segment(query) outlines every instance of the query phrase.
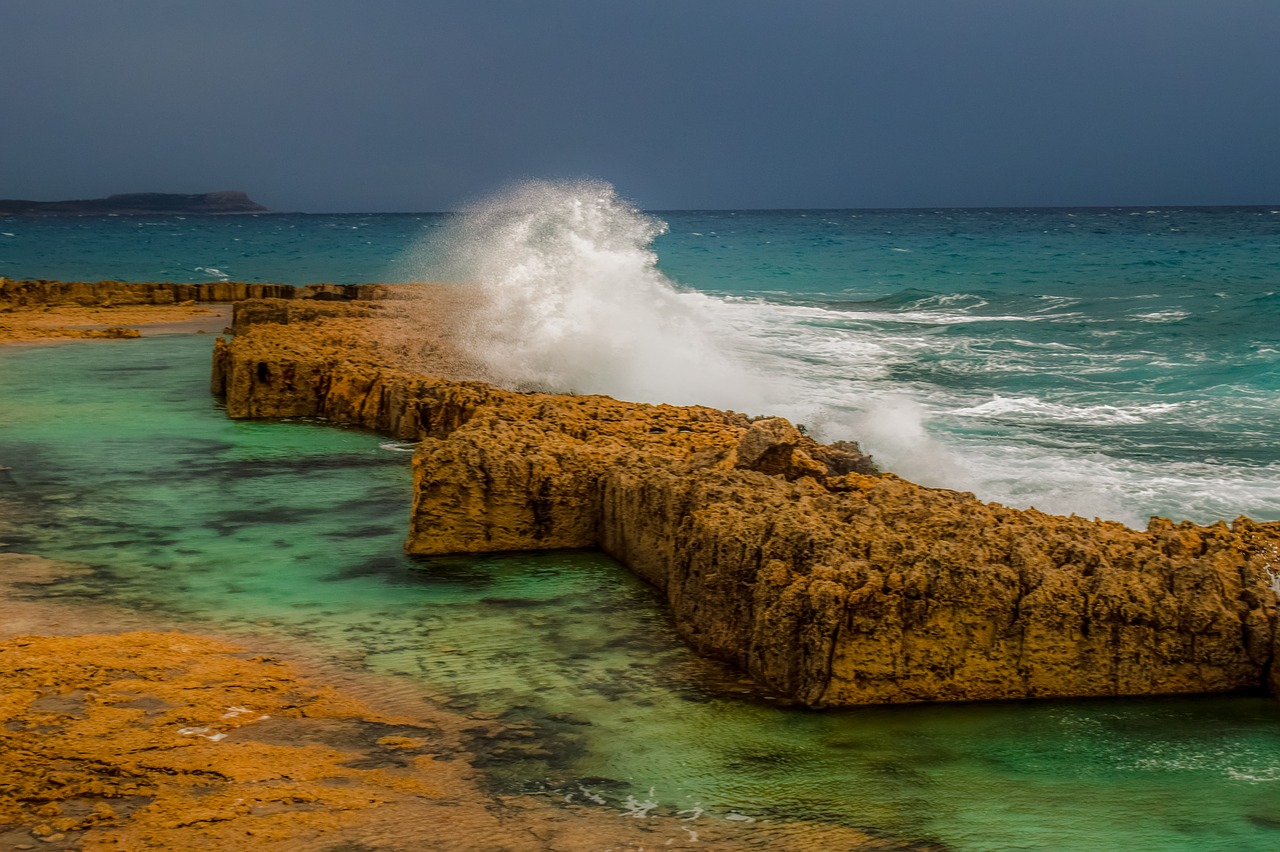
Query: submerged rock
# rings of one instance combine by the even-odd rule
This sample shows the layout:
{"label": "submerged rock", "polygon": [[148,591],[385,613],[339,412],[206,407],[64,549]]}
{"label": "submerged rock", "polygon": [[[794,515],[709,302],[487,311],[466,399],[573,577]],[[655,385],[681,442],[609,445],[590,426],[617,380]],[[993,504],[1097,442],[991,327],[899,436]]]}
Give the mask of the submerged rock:
{"label": "submerged rock", "polygon": [[735,663],[771,690],[816,707],[875,703],[1213,692],[1272,687],[1276,596],[1266,580],[1267,555],[1280,545],[1280,523],[1233,522],[1205,526],[1154,519],[1147,530],[984,503],[970,494],[922,487],[878,471],[854,443],[820,445],[782,418],[756,419],[703,407],[634,404],[605,397],[513,392],[487,384],[473,367],[450,357],[449,324],[438,317],[428,348],[414,334],[425,311],[448,311],[447,300],[418,310],[412,323],[402,309],[361,316],[355,303],[341,316],[316,309],[282,324],[272,306],[238,305],[240,335],[215,349],[213,383],[232,417],[317,416],[421,443],[414,459],[415,493],[407,550],[415,555],[599,547],[664,591],[682,635],[700,652]]}

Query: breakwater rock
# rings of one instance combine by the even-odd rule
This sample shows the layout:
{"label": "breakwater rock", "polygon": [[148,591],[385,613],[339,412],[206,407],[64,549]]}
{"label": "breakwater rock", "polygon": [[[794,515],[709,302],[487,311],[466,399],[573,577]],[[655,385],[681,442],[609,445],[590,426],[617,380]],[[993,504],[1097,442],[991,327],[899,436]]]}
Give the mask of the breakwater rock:
{"label": "breakwater rock", "polygon": [[1147,530],[984,503],[970,494],[927,488],[878,472],[854,444],[819,445],[781,418],[756,418],[708,408],[633,404],[598,396],[520,393],[495,387],[452,346],[448,304],[424,303],[411,309],[372,301],[294,314],[291,303],[238,304],[235,340],[217,343],[212,384],[233,417],[319,417],[421,442],[414,459],[415,495],[407,551],[420,555],[597,546],[664,591],[681,634],[699,651],[737,664],[770,691],[816,707],[903,702],[1190,693],[1275,688],[1276,598],[1266,572],[1280,562],[1280,524],[1239,520],[1207,526],[1153,519]]}

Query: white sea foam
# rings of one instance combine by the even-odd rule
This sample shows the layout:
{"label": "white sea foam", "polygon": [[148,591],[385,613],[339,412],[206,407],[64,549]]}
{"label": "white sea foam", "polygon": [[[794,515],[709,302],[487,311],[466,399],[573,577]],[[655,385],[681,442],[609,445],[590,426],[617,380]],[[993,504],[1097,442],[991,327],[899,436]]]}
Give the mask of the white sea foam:
{"label": "white sea foam", "polygon": [[484,295],[468,333],[472,355],[485,364],[498,381],[515,387],[605,394],[636,401],[705,404],[751,411],[767,406],[772,381],[748,368],[741,356],[742,342],[723,315],[724,302],[696,292],[684,292],[658,271],[651,241],[665,230],[665,224],[625,203],[607,183],[579,181],[525,183],[466,210],[448,241],[449,265],[454,276],[477,283]]}
{"label": "white sea foam", "polygon": [[1142,529],[1152,514],[1204,523],[1240,515],[1242,507],[1249,507],[1249,513],[1261,517],[1280,517],[1280,465],[1251,468],[1222,465],[1209,462],[1175,463],[1164,461],[1137,461],[1073,447],[1058,448],[948,436],[945,444],[958,468],[948,487],[973,491],[982,499],[1020,508],[1033,507],[1054,514],[1071,514],[1115,520]]}
{"label": "white sea foam", "polygon": [[1135,319],[1144,322],[1174,322],[1185,318],[1190,315],[1188,311],[1176,309],[1166,309],[1153,312],[1136,314]]}
{"label": "white sea foam", "polygon": [[[1108,428],[1159,423],[1213,425],[1215,415],[1190,399],[1166,402],[1082,403],[1020,395],[976,397],[960,388],[947,390],[927,379],[906,379],[924,360],[944,357],[951,371],[1029,373],[1044,369],[1043,350],[1027,359],[1018,349],[976,351],[974,338],[943,339],[922,329],[842,323],[818,309],[746,302],[733,305],[733,324],[774,364],[767,369],[790,377],[791,399],[771,412],[805,423],[821,440],[856,439],[885,468],[921,484],[971,491],[984,500],[1054,513],[1106,518],[1143,528],[1152,513],[1202,522],[1233,517],[1243,510],[1260,517],[1280,517],[1280,466],[1243,467],[1206,460],[1200,463],[1137,460],[1104,452]],[[1080,375],[1103,374],[1145,363],[1144,356],[1076,353],[1062,346],[1070,370]],[[1099,442],[1062,433],[1051,439],[1038,427],[1033,441],[1021,430],[1048,423],[1099,428]]]}
{"label": "white sea foam", "polygon": [[391,452],[412,453],[416,450],[417,444],[413,442],[403,441],[387,441],[379,444],[379,447],[385,451]]}
{"label": "white sea foam", "polygon": [[1180,408],[1178,403],[1160,403],[1134,406],[1098,405],[1072,405],[1042,400],[1034,397],[1007,397],[996,395],[990,400],[979,405],[952,410],[955,416],[997,419],[1033,419],[1038,421],[1049,420],[1059,422],[1104,425],[1133,425],[1143,423]]}
{"label": "white sea foam", "polygon": [[223,270],[216,267],[208,266],[199,266],[194,268],[194,271],[204,273],[209,276],[216,278],[223,281],[227,281],[230,277],[228,273]]}
{"label": "white sea foam", "polygon": [[979,308],[988,304],[988,300],[976,295],[965,293],[947,293],[943,294],[936,294],[916,301],[914,305],[917,309],[935,306],[955,306],[973,309]]}
{"label": "white sea foam", "polygon": [[[475,282],[484,303],[469,325],[470,347],[498,381],[513,387],[607,394],[638,401],[704,404],[790,418],[822,440],[855,439],[885,468],[921,484],[972,491],[982,499],[1055,513],[1108,518],[1141,527],[1152,513],[1204,522],[1246,511],[1259,517],[1280,517],[1280,467],[1150,461],[1110,453],[1106,429],[1160,423],[1205,425],[1211,420],[1188,399],[1166,402],[1055,398],[1022,393],[991,394],[983,377],[1051,372],[1081,377],[1154,368],[1149,354],[1108,348],[1107,342],[1121,330],[1088,329],[1084,345],[1008,336],[1006,329],[983,335],[981,323],[1077,320],[1060,312],[1076,299],[1046,296],[1027,314],[990,316],[975,313],[986,301],[972,294],[926,296],[896,311],[879,307],[870,311],[790,304],[738,297],[716,297],[683,289],[659,271],[652,243],[666,225],[622,201],[607,183],[528,183],[476,205],[461,217],[442,250],[448,259],[428,276]],[[429,250],[439,264],[441,245]]]}
{"label": "white sea foam", "polygon": [[1047,318],[1043,316],[1019,315],[986,315],[965,313],[956,311],[920,310],[893,311],[847,310],[837,311],[814,307],[799,310],[810,313],[812,317],[845,324],[856,323],[912,324],[938,326],[975,323],[1004,322],[1044,322]]}
{"label": "white sea foam", "polygon": [[953,452],[940,441],[929,428],[930,412],[917,398],[907,393],[875,396],[865,400],[861,406],[843,415],[832,413],[819,420],[819,431],[831,439],[854,439],[888,470],[920,484],[941,487],[961,487],[965,482],[963,466]]}

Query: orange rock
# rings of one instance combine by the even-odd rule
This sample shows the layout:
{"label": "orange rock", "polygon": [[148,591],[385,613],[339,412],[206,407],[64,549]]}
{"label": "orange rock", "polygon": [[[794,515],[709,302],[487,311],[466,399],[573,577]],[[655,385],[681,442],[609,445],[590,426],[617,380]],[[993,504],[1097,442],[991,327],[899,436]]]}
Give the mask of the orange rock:
{"label": "orange rock", "polygon": [[435,336],[414,337],[410,314],[386,311],[378,317],[309,309],[303,322],[271,322],[280,309],[242,303],[236,310],[258,318],[215,351],[214,390],[225,395],[230,416],[307,416],[354,424],[422,443],[414,458],[415,494],[407,550],[422,555],[598,546],[664,591],[682,635],[700,652],[736,663],[767,688],[813,706],[904,702],[1212,692],[1264,687],[1274,653],[1276,595],[1264,577],[1265,555],[1280,545],[1280,523],[1178,524],[1155,518],[1147,530],[984,503],[970,494],[925,488],[876,471],[854,444],[819,445],[783,419],[756,419],[708,408],[641,405],[601,397],[513,392],[482,383],[479,369],[453,354],[447,300],[417,310],[436,313]]}

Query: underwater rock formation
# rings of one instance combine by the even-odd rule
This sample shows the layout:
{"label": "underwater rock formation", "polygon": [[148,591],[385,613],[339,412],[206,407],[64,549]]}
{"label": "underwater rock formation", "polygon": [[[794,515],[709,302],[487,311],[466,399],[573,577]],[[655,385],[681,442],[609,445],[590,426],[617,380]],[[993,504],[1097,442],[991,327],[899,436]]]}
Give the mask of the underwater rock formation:
{"label": "underwater rock formation", "polygon": [[479,371],[455,355],[446,321],[425,335],[421,305],[412,314],[384,303],[355,303],[294,314],[289,303],[237,304],[237,336],[215,348],[213,384],[233,417],[319,417],[421,442],[414,459],[415,495],[407,551],[420,555],[597,546],[664,591],[681,634],[700,652],[733,662],[768,690],[812,706],[909,702],[1216,692],[1274,687],[1276,595],[1265,580],[1269,557],[1280,544],[1280,523],[1178,524],[1154,518],[1147,530],[984,503],[972,495],[918,486],[876,470],[854,444],[819,445],[785,421],[699,407],[633,404],[604,397],[506,391],[484,382]]}

